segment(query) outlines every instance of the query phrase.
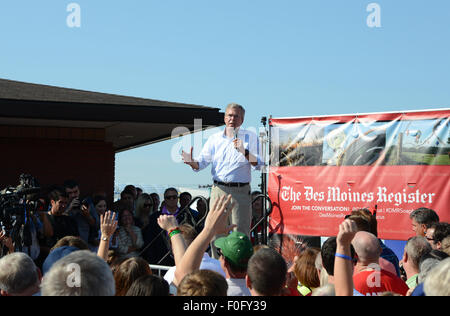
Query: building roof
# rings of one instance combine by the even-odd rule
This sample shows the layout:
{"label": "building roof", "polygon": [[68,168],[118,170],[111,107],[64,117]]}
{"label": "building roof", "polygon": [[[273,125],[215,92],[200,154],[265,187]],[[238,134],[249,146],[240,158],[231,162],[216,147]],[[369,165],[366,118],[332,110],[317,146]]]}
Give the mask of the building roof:
{"label": "building roof", "polygon": [[[0,125],[28,127],[49,127],[101,129],[105,130],[105,141],[112,142],[114,149],[118,152],[169,139],[172,137],[172,131],[177,127],[186,127],[180,131],[179,135],[223,125],[224,114],[219,108],[118,95],[65,88],[0,79]],[[194,119],[201,119],[201,127],[194,128]]]}

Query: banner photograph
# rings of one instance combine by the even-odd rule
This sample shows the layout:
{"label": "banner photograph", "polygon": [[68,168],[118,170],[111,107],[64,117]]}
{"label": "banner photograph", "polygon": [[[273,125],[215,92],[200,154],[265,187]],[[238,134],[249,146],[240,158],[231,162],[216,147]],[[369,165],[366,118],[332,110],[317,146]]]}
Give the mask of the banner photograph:
{"label": "banner photograph", "polygon": [[338,224],[355,209],[366,208],[377,214],[379,238],[405,240],[413,235],[409,214],[420,206],[434,209],[443,221],[449,221],[450,185],[450,108],[445,110],[399,113],[377,113],[373,114],[299,118],[271,118],[270,123],[270,139],[269,196],[273,203],[271,226],[274,233],[320,236],[332,236],[337,234]]}

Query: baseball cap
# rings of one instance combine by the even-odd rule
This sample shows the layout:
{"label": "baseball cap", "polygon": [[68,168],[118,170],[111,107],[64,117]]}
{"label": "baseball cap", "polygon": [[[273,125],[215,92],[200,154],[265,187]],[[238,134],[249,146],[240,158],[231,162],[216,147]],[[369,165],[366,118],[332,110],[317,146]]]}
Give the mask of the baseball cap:
{"label": "baseball cap", "polygon": [[248,261],[253,254],[253,246],[248,236],[238,231],[235,231],[225,237],[218,238],[214,243],[215,246],[220,249],[224,257],[232,263],[238,267],[246,268]]}

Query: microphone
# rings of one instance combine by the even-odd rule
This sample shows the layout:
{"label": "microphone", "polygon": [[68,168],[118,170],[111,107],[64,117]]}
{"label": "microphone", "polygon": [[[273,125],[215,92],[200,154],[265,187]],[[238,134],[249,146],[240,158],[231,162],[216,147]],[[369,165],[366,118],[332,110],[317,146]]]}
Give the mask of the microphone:
{"label": "microphone", "polygon": [[[238,128],[233,128],[233,131],[234,135],[233,140],[239,139],[238,138]],[[240,150],[236,147],[234,148],[238,151]]]}

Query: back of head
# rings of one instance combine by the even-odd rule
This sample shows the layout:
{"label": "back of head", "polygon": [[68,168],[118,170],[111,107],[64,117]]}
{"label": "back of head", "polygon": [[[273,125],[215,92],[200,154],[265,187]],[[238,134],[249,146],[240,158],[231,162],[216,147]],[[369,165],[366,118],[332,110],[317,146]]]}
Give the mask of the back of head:
{"label": "back of head", "polygon": [[248,263],[247,275],[251,283],[251,288],[259,294],[267,296],[275,296],[280,294],[286,282],[287,265],[283,257],[278,252],[271,248],[264,248],[256,252],[250,259]]}
{"label": "back of head", "polygon": [[369,230],[366,230],[378,237],[376,215],[374,215],[367,209],[357,209],[352,211],[351,215],[361,216],[367,220],[369,224]]}
{"label": "back of head", "polygon": [[358,231],[362,231],[371,232],[371,227],[369,222],[366,217],[359,215],[352,215],[347,219],[353,220],[355,223],[357,227]]}
{"label": "back of head", "polygon": [[177,289],[177,296],[227,296],[228,284],[225,278],[217,272],[209,270],[198,270],[193,272],[186,275],[180,283]]}
{"label": "back of head", "polygon": [[424,283],[424,291],[427,296],[450,296],[450,257],[442,261],[435,267],[431,270],[426,279]]}
{"label": "back of head", "polygon": [[430,252],[426,253],[420,258],[419,269],[419,275],[418,279],[419,283],[423,283],[426,278],[426,277],[431,270],[443,260],[449,257],[446,253],[439,250],[431,250]]}
{"label": "back of head", "polygon": [[[334,269],[335,255],[337,247],[336,237],[331,237],[326,240],[322,246],[321,251],[322,266],[326,271],[329,277],[330,276],[334,276]],[[355,250],[353,246],[353,245],[350,246],[351,250],[351,255],[353,259],[355,255]]]}
{"label": "back of head", "polygon": [[23,253],[18,252],[7,255],[0,259],[0,289],[11,295],[20,295],[27,291],[31,287],[39,285],[39,278],[36,265],[30,257]]}
{"label": "back of head", "polygon": [[194,241],[198,234],[194,227],[188,224],[183,224],[179,226],[180,230],[181,233],[185,241],[187,247],[188,246]]}
{"label": "back of head", "polygon": [[106,262],[95,254],[87,250],[80,250],[72,253],[57,261],[43,279],[41,288],[43,296],[113,296],[115,292],[114,278],[110,269]]}
{"label": "back of head", "polygon": [[130,287],[125,296],[169,296],[169,285],[166,280],[165,280],[159,276],[153,275],[144,275],[135,280]]}
{"label": "back of head", "polygon": [[320,286],[319,276],[317,272],[315,262],[316,264],[316,259],[317,255],[320,251],[319,249],[307,247],[300,254],[297,261],[295,262],[294,271],[295,275],[297,279],[301,284],[310,288],[316,288]]}
{"label": "back of head", "polygon": [[368,232],[362,231],[358,231],[353,239],[352,244],[358,257],[358,260],[364,264],[377,263],[378,265],[379,258],[382,251],[378,238],[374,235]]}
{"label": "back of head", "polygon": [[79,237],[73,236],[65,236],[56,242],[56,244],[52,247],[50,251],[52,251],[58,248],[66,246],[69,247],[74,247],[80,250],[89,250],[89,246],[88,245],[84,240]]}
{"label": "back of head", "polygon": [[428,253],[432,250],[431,246],[426,239],[426,238],[420,236],[416,236],[411,238],[407,241],[405,248],[406,253],[407,253],[409,258],[412,262],[413,266],[419,269],[419,265],[421,257]]}
{"label": "back of head", "polygon": [[439,222],[439,217],[435,211],[431,209],[422,207],[415,210],[410,214],[410,218],[415,220],[418,224],[425,224],[428,228],[430,227],[432,223]]}
{"label": "back of head", "polygon": [[441,243],[441,250],[443,251],[449,255],[450,255],[450,236],[448,236],[444,238]]}
{"label": "back of head", "polygon": [[134,281],[140,277],[147,275],[152,274],[151,270],[148,263],[143,258],[137,257],[133,257],[126,260],[119,265],[114,272],[114,276],[116,288],[116,296],[124,296],[127,292]]}
{"label": "back of head", "polygon": [[434,243],[442,242],[446,237],[450,236],[450,224],[446,222],[440,222],[433,225],[435,230],[434,231],[433,235]]}

